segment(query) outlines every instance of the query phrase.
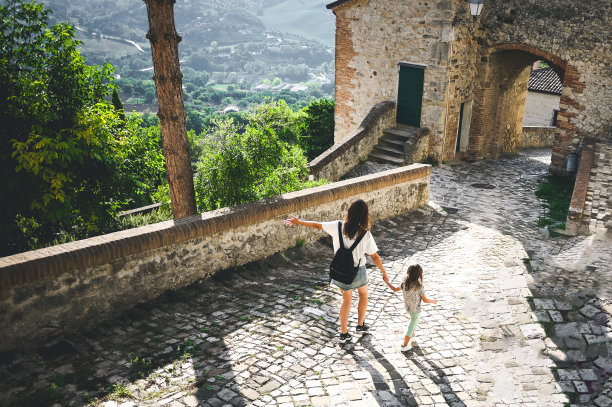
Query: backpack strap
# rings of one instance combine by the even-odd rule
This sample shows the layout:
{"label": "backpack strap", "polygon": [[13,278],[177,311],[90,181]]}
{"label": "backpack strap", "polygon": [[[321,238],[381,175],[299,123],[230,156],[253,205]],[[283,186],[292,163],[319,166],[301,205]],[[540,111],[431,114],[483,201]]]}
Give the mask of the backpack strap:
{"label": "backpack strap", "polygon": [[353,251],[354,249],[360,242],[367,232],[366,230],[365,232],[361,234],[349,249],[349,250]]}
{"label": "backpack strap", "polygon": [[[343,236],[341,227],[342,223],[340,220],[338,223],[338,233],[340,245],[341,248],[344,248]],[[352,252],[355,248],[360,242],[367,232],[366,230],[365,232],[361,234],[351,246],[349,249]]]}

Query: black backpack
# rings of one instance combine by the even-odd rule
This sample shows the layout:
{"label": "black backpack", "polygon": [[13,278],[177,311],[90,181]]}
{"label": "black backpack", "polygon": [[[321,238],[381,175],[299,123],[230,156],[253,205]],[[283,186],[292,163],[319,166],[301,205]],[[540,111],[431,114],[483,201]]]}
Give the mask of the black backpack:
{"label": "black backpack", "polygon": [[338,222],[338,232],[340,247],[336,252],[330,264],[330,279],[332,279],[345,284],[351,284],[353,281],[358,271],[359,265],[354,267],[354,262],[352,252],[364,236],[366,234],[364,233],[360,235],[350,248],[345,248],[343,240],[341,222]]}

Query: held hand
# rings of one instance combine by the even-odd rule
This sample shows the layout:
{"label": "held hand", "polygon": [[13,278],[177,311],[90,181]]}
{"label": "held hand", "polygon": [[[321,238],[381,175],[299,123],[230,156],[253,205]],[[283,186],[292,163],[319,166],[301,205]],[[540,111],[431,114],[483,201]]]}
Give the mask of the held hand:
{"label": "held hand", "polygon": [[289,215],[289,218],[284,220],[285,227],[286,226],[292,226],[298,224],[299,220],[296,216],[292,215]]}

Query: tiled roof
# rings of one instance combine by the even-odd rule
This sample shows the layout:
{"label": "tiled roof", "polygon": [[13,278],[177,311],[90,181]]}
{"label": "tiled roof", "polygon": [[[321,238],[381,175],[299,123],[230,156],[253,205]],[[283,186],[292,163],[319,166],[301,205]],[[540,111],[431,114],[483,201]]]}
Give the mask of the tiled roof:
{"label": "tiled roof", "polygon": [[543,68],[531,71],[528,89],[529,91],[552,94],[557,95],[561,95],[562,85],[559,77],[552,68]]}

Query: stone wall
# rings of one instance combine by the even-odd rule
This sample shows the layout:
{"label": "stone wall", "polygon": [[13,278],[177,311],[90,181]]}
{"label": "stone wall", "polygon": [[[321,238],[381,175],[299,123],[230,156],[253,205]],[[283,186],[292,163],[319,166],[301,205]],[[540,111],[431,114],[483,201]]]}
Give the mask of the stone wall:
{"label": "stone wall", "polygon": [[383,100],[397,100],[398,62],[409,62],[426,65],[421,124],[431,129],[434,135],[431,155],[446,160],[454,158],[461,103],[473,101],[472,118],[466,154],[473,159],[492,158],[516,151],[521,132],[529,66],[536,60],[545,60],[560,77],[563,85],[550,172],[564,174],[568,153],[576,152],[584,136],[608,138],[605,128],[612,125],[612,54],[609,38],[612,23],[612,12],[609,0],[593,0],[586,4],[569,0],[486,0],[481,16],[475,21],[470,17],[468,3],[463,0],[434,0],[426,2],[411,0],[338,0],[330,5],[336,16],[337,27],[336,46],[336,138],[341,139],[352,131],[371,106]]}
{"label": "stone wall", "polygon": [[383,101],[397,100],[397,93],[400,62],[425,64],[423,106],[421,117],[421,126],[430,128],[435,133],[440,133],[444,127],[445,95],[447,88],[446,68],[449,57],[452,8],[451,1],[420,2],[400,0],[373,1],[369,0],[352,0],[333,8],[336,18],[336,82],[335,141],[342,140],[354,131],[373,105]]}
{"label": "stone wall", "polygon": [[546,126],[525,126],[522,130],[520,145],[520,148],[529,148],[552,147],[556,130],[556,127]]}
{"label": "stone wall", "polygon": [[310,174],[317,179],[324,179],[335,181],[339,179],[351,169],[362,161],[367,159],[368,155],[377,143],[379,138],[382,137],[384,129],[395,126],[395,103],[387,101],[379,103],[372,108],[358,128],[342,140],[337,142],[331,147],[315,159],[309,164],[310,168]]}
{"label": "stone wall", "polygon": [[15,348],[32,346],[72,330],[98,323],[106,317],[156,297],[168,290],[176,289],[210,276],[218,271],[261,259],[294,246],[298,239],[318,239],[323,235],[315,229],[283,226],[283,220],[291,213],[303,218],[323,221],[341,219],[352,201],[361,197],[369,204],[372,221],[393,216],[428,204],[430,165],[416,164],[409,166],[296,192],[249,204],[221,209],[176,221],[169,221],[21,254],[0,258],[0,352]]}
{"label": "stone wall", "polygon": [[[611,44],[609,40],[612,12],[609,1],[603,0],[593,0],[586,4],[565,0],[524,1],[520,0],[493,0],[486,2],[475,31],[480,75],[475,80],[482,89],[493,88],[504,83],[486,82],[487,70],[498,71],[504,69],[504,64],[520,58],[527,64],[536,60],[544,60],[552,67],[562,80],[563,88],[560,102],[556,136],[551,159],[551,172],[564,175],[568,153],[576,153],[581,140],[586,136],[605,137],[604,128],[610,123],[612,115],[612,60]],[[507,102],[498,98],[482,99],[484,104],[502,104]],[[513,81],[515,77],[501,77],[502,81]]]}
{"label": "stone wall", "polygon": [[425,127],[420,127],[404,145],[405,163],[408,164],[423,162],[429,158],[430,158],[429,153],[431,149],[432,137],[432,133],[430,129]]}

